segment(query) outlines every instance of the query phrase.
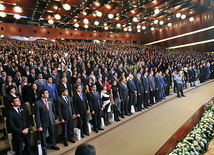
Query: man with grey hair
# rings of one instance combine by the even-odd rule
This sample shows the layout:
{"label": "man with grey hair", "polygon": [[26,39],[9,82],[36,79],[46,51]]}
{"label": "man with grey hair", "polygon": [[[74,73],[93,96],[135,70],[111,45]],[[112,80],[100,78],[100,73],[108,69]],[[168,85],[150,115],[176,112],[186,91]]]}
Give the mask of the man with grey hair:
{"label": "man with grey hair", "polygon": [[129,91],[129,98],[128,111],[130,114],[134,114],[131,112],[131,105],[134,105],[135,106],[136,99],[137,89],[133,79],[133,75],[131,73],[129,76],[129,79],[127,83]]}

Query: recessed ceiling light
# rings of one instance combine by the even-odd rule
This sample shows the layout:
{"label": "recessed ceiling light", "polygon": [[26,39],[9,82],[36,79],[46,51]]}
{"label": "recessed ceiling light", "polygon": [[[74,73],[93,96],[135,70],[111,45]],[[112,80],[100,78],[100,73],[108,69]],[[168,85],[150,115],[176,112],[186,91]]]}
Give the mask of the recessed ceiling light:
{"label": "recessed ceiling light", "polygon": [[132,30],[132,28],[127,29],[131,32]]}
{"label": "recessed ceiling light", "polygon": [[142,29],[145,30],[146,28],[146,26],[142,26]]}
{"label": "recessed ceiling light", "polygon": [[85,28],[88,28],[88,25],[84,25]]}
{"label": "recessed ceiling light", "polygon": [[171,27],[172,25],[172,23],[168,23],[168,26]]}
{"label": "recessed ceiling light", "polygon": [[120,22],[119,24],[118,22],[117,27],[120,28],[121,26]]}
{"label": "recessed ceiling light", "polygon": [[160,25],[163,25],[165,23],[162,21],[160,21]]}
{"label": "recessed ceiling light", "polygon": [[137,30],[137,32],[141,32],[141,30]]}
{"label": "recessed ceiling light", "polygon": [[182,16],[181,14],[181,19],[185,19],[186,17],[186,15],[184,13]]}
{"label": "recessed ceiling light", "polygon": [[181,16],[181,13],[177,13],[176,16],[178,18],[182,17]]}
{"label": "recessed ceiling light", "polygon": [[127,28],[124,28],[124,31],[127,31]]}
{"label": "recessed ceiling light", "polygon": [[53,24],[55,22],[51,19],[49,20],[48,21],[49,24]]}
{"label": "recessed ceiling light", "polygon": [[108,3],[106,6],[107,9],[111,9],[111,7]]}
{"label": "recessed ceiling light", "polygon": [[111,19],[115,16],[112,14],[108,14],[108,18]]}
{"label": "recessed ceiling light", "polygon": [[62,19],[60,18],[62,17],[58,14],[55,14],[54,17],[58,20]]}
{"label": "recessed ceiling light", "polygon": [[5,10],[5,6],[2,4],[0,4],[0,9],[1,11]]}
{"label": "recessed ceiling light", "polygon": [[137,28],[140,29],[142,27],[139,25],[137,25]]}
{"label": "recessed ceiling light", "polygon": [[161,13],[160,12],[160,10],[159,9],[155,9],[154,13],[157,14]]}
{"label": "recessed ceiling light", "polygon": [[94,25],[99,25],[99,23],[100,22],[96,21],[95,20]]}
{"label": "recessed ceiling light", "polygon": [[74,25],[76,28],[80,26],[78,25],[80,24],[76,23]]}
{"label": "recessed ceiling light", "polygon": [[135,22],[139,21],[138,20],[137,17],[134,17],[133,20]]}
{"label": "recessed ceiling light", "polygon": [[16,19],[20,19],[21,17],[19,14],[15,14],[13,17]]}
{"label": "recessed ceiling light", "polygon": [[98,6],[96,7],[100,6],[100,3],[99,2],[95,2],[95,6]]}
{"label": "recessed ceiling light", "polygon": [[101,17],[102,16],[102,12],[98,11],[96,13],[98,17]]}
{"label": "recessed ceiling light", "polygon": [[17,6],[16,6],[12,9],[17,13],[22,13],[23,11],[23,9],[21,7]]}
{"label": "recessed ceiling light", "polygon": [[108,30],[108,27],[104,27],[105,30]]}
{"label": "recessed ceiling light", "polygon": [[86,17],[87,13],[86,11],[85,11],[83,11],[83,15],[85,15]]}
{"label": "recessed ceiling light", "polygon": [[4,12],[0,12],[0,17],[4,18],[5,17],[8,15]]}
{"label": "recessed ceiling light", "polygon": [[64,4],[62,5],[63,7],[66,11],[71,10],[71,6],[68,4]]}
{"label": "recessed ceiling light", "polygon": [[156,20],[155,19],[154,24],[158,24],[158,20]]}
{"label": "recessed ceiling light", "polygon": [[154,31],[154,27],[152,27],[151,30]]}
{"label": "recessed ceiling light", "polygon": [[194,17],[190,17],[189,20],[190,22],[194,21]]}
{"label": "recessed ceiling light", "polygon": [[89,21],[88,19],[84,19],[83,21],[86,25],[87,23],[88,25]]}

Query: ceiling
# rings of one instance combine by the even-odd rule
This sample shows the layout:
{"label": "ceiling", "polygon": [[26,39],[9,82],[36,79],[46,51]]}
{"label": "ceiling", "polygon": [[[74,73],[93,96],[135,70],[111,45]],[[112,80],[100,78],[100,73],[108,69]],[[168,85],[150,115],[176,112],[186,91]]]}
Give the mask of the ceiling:
{"label": "ceiling", "polygon": [[[30,25],[43,26],[59,28],[73,29],[93,31],[106,32],[121,32],[138,33],[143,31],[147,31],[154,27],[154,28],[162,26],[161,24],[165,25],[183,19],[175,17],[178,12],[182,15],[186,15],[186,18],[189,18],[194,15],[203,12],[213,9],[213,0],[207,0],[205,5],[201,0],[0,0],[1,4],[5,5],[5,9],[1,11],[4,12],[8,15],[5,17],[0,17],[1,21],[8,23],[25,24]],[[16,19],[12,16],[17,13],[13,8],[17,5],[24,10],[18,15],[21,15],[21,19]],[[72,8],[69,10],[65,10],[65,4],[67,4]],[[54,23],[49,25],[48,20],[52,19]],[[98,12],[102,12],[102,16],[98,18]],[[56,19],[56,14],[60,15],[61,19]],[[88,19],[89,22],[86,24],[84,23],[84,19]],[[99,21],[99,25],[95,25],[95,21]],[[114,15],[112,19],[109,18],[110,14]],[[158,22],[156,25],[154,22],[156,19]],[[142,29],[143,25],[146,30]],[[88,29],[87,27],[83,25],[88,25]],[[157,11],[155,15],[155,10]],[[162,22],[160,25],[160,20]]]}

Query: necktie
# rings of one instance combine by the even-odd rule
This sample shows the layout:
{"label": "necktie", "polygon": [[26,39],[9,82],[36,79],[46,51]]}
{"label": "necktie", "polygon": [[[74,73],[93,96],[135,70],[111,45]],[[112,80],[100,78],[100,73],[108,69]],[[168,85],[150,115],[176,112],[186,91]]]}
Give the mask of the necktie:
{"label": "necktie", "polygon": [[22,109],[18,108],[18,113],[21,117],[21,110]]}
{"label": "necktie", "polygon": [[46,98],[45,100],[46,106],[49,111],[49,106]]}
{"label": "necktie", "polygon": [[133,80],[132,79],[132,83],[135,89],[136,89],[136,86]]}
{"label": "necktie", "polygon": [[82,101],[83,101],[83,98],[81,93],[79,94]]}
{"label": "necktie", "polygon": [[68,105],[69,101],[67,95],[65,98]]}

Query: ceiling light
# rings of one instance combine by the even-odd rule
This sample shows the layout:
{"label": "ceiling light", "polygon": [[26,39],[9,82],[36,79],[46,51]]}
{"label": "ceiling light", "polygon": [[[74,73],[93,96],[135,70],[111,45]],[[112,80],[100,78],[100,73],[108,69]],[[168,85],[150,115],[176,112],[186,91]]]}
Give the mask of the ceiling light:
{"label": "ceiling light", "polygon": [[151,30],[154,31],[154,27],[152,27]]}
{"label": "ceiling light", "polygon": [[119,20],[119,17],[114,18],[117,20]]}
{"label": "ceiling light", "polygon": [[86,11],[85,11],[83,11],[83,15],[85,15],[86,17],[87,13]]}
{"label": "ceiling light", "polygon": [[127,28],[124,28],[124,31],[127,31]]}
{"label": "ceiling light", "polygon": [[190,22],[194,21],[194,17],[190,17],[189,20]]}
{"label": "ceiling light", "polygon": [[138,20],[137,17],[134,17],[133,20],[135,22],[139,21]]}
{"label": "ceiling light", "polygon": [[48,21],[49,24],[53,24],[55,22],[51,19],[49,20]]}
{"label": "ceiling light", "polygon": [[108,27],[104,27],[105,30],[108,30]]}
{"label": "ceiling light", "polygon": [[4,36],[5,35],[1,35],[0,37],[3,38]]}
{"label": "ceiling light", "polygon": [[137,32],[141,32],[141,30],[137,30]]}
{"label": "ceiling light", "polygon": [[145,30],[146,28],[146,26],[142,26],[142,29]]}
{"label": "ceiling light", "polygon": [[154,24],[158,24],[158,20],[156,20],[155,19]]}
{"label": "ceiling light", "polygon": [[5,6],[2,4],[0,4],[0,8],[1,12],[3,10],[5,10]]}
{"label": "ceiling light", "polygon": [[135,10],[132,10],[131,13],[135,13]]}
{"label": "ceiling light", "polygon": [[86,25],[87,23],[88,25],[89,21],[88,19],[84,19],[83,21]]}
{"label": "ceiling light", "polygon": [[162,25],[165,23],[162,21],[159,22],[161,26]]}
{"label": "ceiling light", "polygon": [[71,6],[68,4],[63,4],[63,7],[66,11],[71,10]]}
{"label": "ceiling light", "polygon": [[142,27],[139,25],[136,27],[139,29]]}
{"label": "ceiling light", "polygon": [[80,26],[78,25],[80,24],[76,23],[73,25],[77,28]]}
{"label": "ceiling light", "polygon": [[132,28],[127,29],[131,32],[132,30]]}
{"label": "ceiling light", "polygon": [[97,16],[95,13],[91,14],[95,17]]}
{"label": "ceiling light", "polygon": [[19,14],[15,14],[13,17],[16,19],[20,19],[21,17]]}
{"label": "ceiling light", "polygon": [[58,14],[55,14],[54,16],[56,20],[60,20],[61,18],[62,17]]}
{"label": "ceiling light", "polygon": [[102,16],[102,12],[98,11],[96,13],[98,17],[101,17]]}
{"label": "ceiling light", "polygon": [[5,17],[8,15],[4,12],[0,12],[0,17],[4,18]]}
{"label": "ceiling light", "polygon": [[155,9],[154,12],[155,14],[159,14],[160,13],[159,9]]}
{"label": "ceiling light", "polygon": [[84,25],[85,29],[86,28],[90,27],[88,25]]}
{"label": "ceiling light", "polygon": [[107,23],[104,23],[104,26],[107,26]]}
{"label": "ceiling light", "polygon": [[171,27],[172,25],[172,23],[168,23],[168,26]]}
{"label": "ceiling light", "polygon": [[96,21],[95,20],[94,25],[99,25],[99,23],[100,22]]}
{"label": "ceiling light", "polygon": [[120,28],[121,26],[120,22],[119,24],[118,22],[117,27]]}
{"label": "ceiling light", "polygon": [[109,14],[108,17],[110,19],[111,19],[115,16],[113,14]]}
{"label": "ceiling light", "polygon": [[184,13],[181,17],[181,19],[185,19],[186,17],[186,15]]}
{"label": "ceiling light", "polygon": [[111,7],[109,4],[107,5],[106,6],[107,9],[111,9]]}
{"label": "ceiling light", "polygon": [[74,22],[77,22],[77,19],[74,19]]}
{"label": "ceiling light", "polygon": [[182,17],[181,16],[181,13],[177,13],[176,16],[178,18]]}
{"label": "ceiling light", "polygon": [[23,11],[23,9],[21,7],[17,6],[16,6],[12,9],[17,13],[22,13]]}
{"label": "ceiling light", "polygon": [[96,7],[100,6],[100,3],[99,2],[95,2],[95,6],[98,6]]}

